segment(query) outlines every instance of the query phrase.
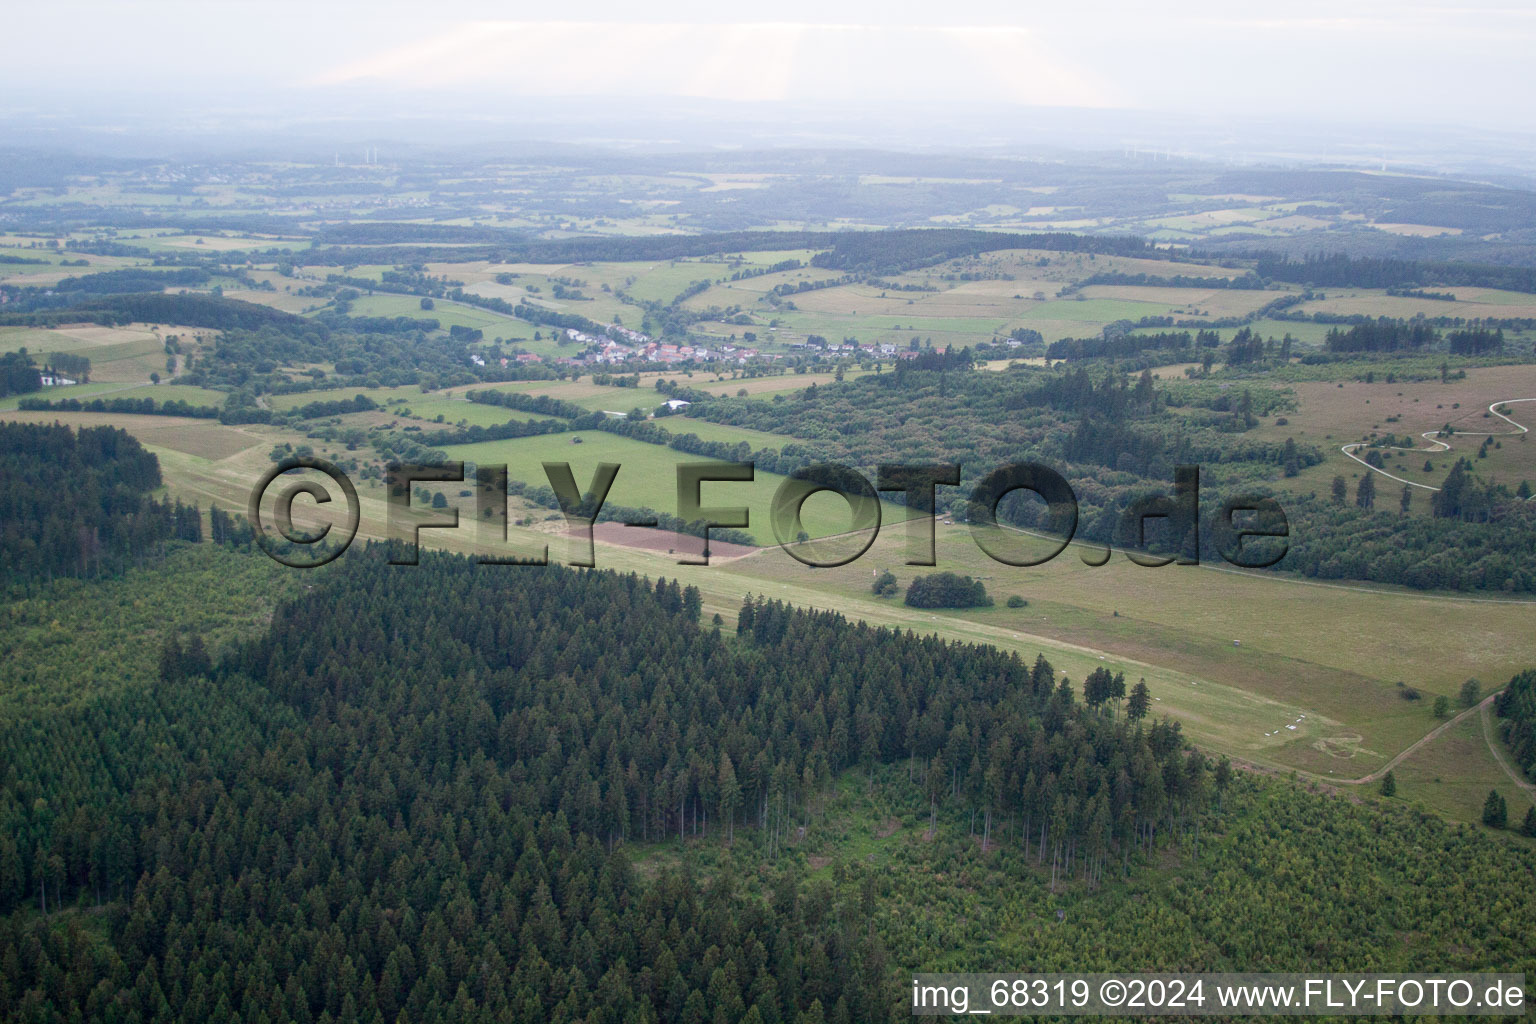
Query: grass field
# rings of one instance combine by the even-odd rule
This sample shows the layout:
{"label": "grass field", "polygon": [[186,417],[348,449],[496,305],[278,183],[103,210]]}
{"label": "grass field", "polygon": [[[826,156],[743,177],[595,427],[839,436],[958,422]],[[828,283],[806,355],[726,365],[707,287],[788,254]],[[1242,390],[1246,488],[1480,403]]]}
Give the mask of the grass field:
{"label": "grass field", "polygon": [[[569,462],[578,484],[590,481],[599,461],[617,463],[621,468],[608,498],[613,504],[631,507],[646,507],[676,516],[679,508],[676,469],[677,464],[710,461],[694,455],[598,431],[587,431],[446,447],[451,459],[508,465],[509,478],[537,484],[548,483],[541,466],[544,461]],[[774,542],[769,513],[774,493],[785,478],[759,470],[753,483],[705,483],[702,490],[702,502],[705,507],[728,505],[749,507],[751,522],[748,529],[763,545]],[[825,501],[814,498],[806,503],[803,520],[806,531],[816,537],[848,531],[850,519],[843,503],[827,495]],[[884,516],[895,520],[906,511],[900,506],[885,505]]]}
{"label": "grass field", "polygon": [[[463,263],[427,264],[428,273],[464,282],[465,291],[490,298],[498,298],[514,304],[526,301],[560,312],[577,314],[602,323],[613,322],[615,317],[638,323],[643,311],[639,308],[626,304],[614,294],[611,283],[607,292],[601,286],[608,282],[587,276],[585,267],[569,265],[506,265],[478,261]],[[556,277],[585,281],[576,289],[585,297],[581,299],[558,299],[553,294]],[[495,279],[502,274],[512,274],[512,283],[502,284]]]}
{"label": "grass field", "polygon": [[68,398],[84,400],[96,397],[106,397],[117,393],[129,387],[121,384],[92,382],[73,386],[46,388],[34,393],[11,395],[0,399],[0,411],[17,409],[20,402],[25,399],[34,398],[53,400]]}
{"label": "grass field", "polygon": [[[1305,303],[1295,308],[1304,313],[1323,312],[1345,315],[1362,315],[1410,318],[1421,314],[1426,317],[1499,318],[1523,318],[1536,317],[1536,295],[1470,288],[1450,290],[1458,296],[1455,302],[1439,300],[1388,296],[1384,290],[1348,289],[1336,291],[1328,288],[1326,299]],[[1426,290],[1440,292],[1446,289],[1434,288]]]}
{"label": "grass field", "polygon": [[[1467,436],[1447,438],[1452,451],[1383,452],[1389,474],[1436,487],[1460,456],[1473,460],[1479,473],[1515,486],[1525,478],[1536,484],[1536,432],[1501,436],[1485,460],[1475,458],[1483,439],[1476,432],[1500,433],[1514,431],[1507,423],[1486,414],[1489,403],[1504,399],[1536,397],[1536,364],[1472,368],[1464,380],[1386,383],[1384,372],[1375,381],[1299,382],[1289,385],[1296,394],[1299,410],[1285,414],[1287,425],[1268,420],[1248,435],[1256,439],[1283,441],[1287,437],[1318,445],[1325,452],[1325,462],[1279,484],[1299,493],[1311,491],[1326,495],[1335,474],[1343,474],[1352,486],[1365,469],[1338,450],[1344,444],[1387,433],[1412,436],[1416,448],[1429,449],[1432,444],[1420,434],[1441,429],[1447,423]],[[1536,410],[1531,403],[1512,406],[1509,414],[1518,422],[1536,429]],[[1379,500],[1395,502],[1402,485],[1378,478]],[[1427,490],[1414,495],[1421,512],[1428,507]],[[1434,467],[1429,473],[1423,470],[1426,460]]]}
{"label": "grass field", "polygon": [[785,435],[716,423],[684,416],[670,416],[656,420],[658,425],[676,435],[694,434],[703,440],[730,443],[745,442],[755,450],[762,448],[778,449],[797,439]]}
{"label": "grass field", "polygon": [[48,329],[21,327],[0,327],[0,352],[26,348],[38,364],[42,364],[50,353],[58,352],[81,355],[91,359],[91,383],[148,382],[151,372],[168,377],[163,337],[174,333],[184,339],[184,347],[195,346],[194,337],[205,332],[195,328],[131,324],[118,327],[90,325],[70,326]]}
{"label": "grass field", "polygon": [[280,287],[276,292],[257,289],[225,288],[224,295],[229,298],[266,306],[295,314],[303,314],[324,304],[324,300],[310,296],[303,296],[284,292]]}
{"label": "grass field", "polygon": [[152,415],[146,416],[119,414],[0,410],[0,418],[17,422],[49,423],[62,422],[77,427],[110,425],[126,430],[148,446],[165,449],[211,461],[227,458],[263,442],[262,436],[250,428],[226,426],[214,420]]}
{"label": "grass field", "polygon": [[462,423],[469,426],[491,426],[505,423],[512,420],[526,421],[547,420],[552,418],[512,409],[471,402],[466,400],[437,393],[422,395],[418,392],[416,396],[408,398],[402,410],[408,410],[410,417],[434,421],[437,416],[442,416],[445,423],[454,424]]}
{"label": "grass field", "polygon": [[[744,397],[769,400],[776,395],[789,394],[803,390],[812,382],[824,383],[834,378],[830,372],[818,375],[781,375],[746,378],[716,382],[711,380],[701,383],[693,383],[692,386],[716,395],[738,395],[742,390],[747,393]],[[850,373],[844,376],[854,376]]]}
{"label": "grass field", "polygon": [[1510,820],[1517,824],[1523,819],[1532,802],[1527,792],[1513,784],[1490,751],[1479,714],[1474,713],[1453,725],[1394,769],[1399,799],[1420,802],[1452,820],[1478,822],[1482,804],[1490,789],[1497,789],[1506,800]]}

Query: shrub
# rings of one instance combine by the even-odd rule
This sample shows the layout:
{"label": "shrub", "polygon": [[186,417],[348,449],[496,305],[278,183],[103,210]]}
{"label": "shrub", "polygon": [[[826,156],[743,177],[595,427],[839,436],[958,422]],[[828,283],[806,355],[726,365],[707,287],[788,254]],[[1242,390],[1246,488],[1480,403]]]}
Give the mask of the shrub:
{"label": "shrub", "polygon": [[1007,608],[1022,608],[1027,606],[1027,600],[1018,595],[1011,595],[1006,602]]}
{"label": "shrub", "polygon": [[923,608],[956,608],[987,607],[993,604],[981,581],[947,572],[916,577],[906,591],[905,602],[908,606]]}

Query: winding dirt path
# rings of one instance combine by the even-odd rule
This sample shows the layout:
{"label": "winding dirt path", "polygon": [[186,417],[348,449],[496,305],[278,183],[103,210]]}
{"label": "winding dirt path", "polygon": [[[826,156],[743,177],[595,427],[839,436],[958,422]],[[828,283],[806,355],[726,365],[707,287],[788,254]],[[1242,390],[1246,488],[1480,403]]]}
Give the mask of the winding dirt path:
{"label": "winding dirt path", "polygon": [[1500,690],[1484,698],[1479,704],[1465,710],[1441,724],[1400,752],[1384,765],[1372,773],[1353,779],[1337,779],[1329,776],[1326,781],[1346,785],[1359,785],[1377,781],[1421,748],[1434,740],[1447,730],[1470,715],[1478,713],[1491,704],[1502,690]]}
{"label": "winding dirt path", "polygon": [[[1528,433],[1529,429],[1499,411],[1496,407],[1525,402],[1536,402],[1536,398],[1521,398],[1493,402],[1488,408],[1488,412],[1513,426],[1514,431],[1486,432],[1454,431],[1451,436],[1479,436],[1488,437],[1511,436]],[[1399,483],[1437,493],[1441,488],[1404,479],[1372,465],[1354,454],[1355,449],[1370,446],[1361,441],[1341,446],[1340,450],[1347,456],[1369,469]],[[1422,449],[1397,446],[1383,446],[1384,450],[1410,452],[1433,453],[1452,450],[1452,445],[1439,438],[1439,431],[1428,431],[1420,434],[1434,446]]]}
{"label": "winding dirt path", "polygon": [[1492,698],[1482,702],[1479,706],[1483,736],[1491,752],[1510,779],[1532,799],[1536,801],[1536,785],[1525,779],[1515,766],[1511,765],[1492,730],[1490,716],[1488,711]]}

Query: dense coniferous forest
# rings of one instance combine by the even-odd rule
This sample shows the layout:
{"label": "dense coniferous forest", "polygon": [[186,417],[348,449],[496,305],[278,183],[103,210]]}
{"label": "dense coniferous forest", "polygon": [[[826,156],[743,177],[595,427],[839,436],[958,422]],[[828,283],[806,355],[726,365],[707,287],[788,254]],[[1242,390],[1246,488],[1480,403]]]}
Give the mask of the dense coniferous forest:
{"label": "dense coniferous forest", "polygon": [[[97,771],[61,788],[36,758],[47,736],[12,731],[0,855],[0,909],[11,914],[0,956],[10,965],[0,1013],[83,1004],[92,1019],[324,1019],[608,1019],[608,994],[652,1020],[700,1020],[700,998],[757,1007],[763,1020],[797,1020],[818,1001],[828,1020],[883,1019],[889,1004],[888,961],[863,907],[801,902],[793,884],[765,903],[735,893],[733,880],[662,877],[642,890],[624,853],[627,844],[755,831],[768,865],[817,816],[823,794],[842,771],[895,763],[924,783],[930,802],[967,806],[986,844],[1003,817],[1013,823],[1013,842],[1049,865],[1053,876],[1094,880],[1133,864],[1205,812],[1213,791],[1205,758],[1185,749],[1177,728],[1080,702],[1046,662],[870,628],[760,600],[746,604],[736,638],[699,625],[697,592],[663,581],[559,569],[489,574],[465,559],[434,555],[403,571],[376,548],[350,560],[323,587],[283,610],[266,634],[212,665],[203,652],[168,643],[161,660],[162,693],[133,692],[60,728],[122,730],[137,718],[176,721],[175,749],[157,753],[127,736],[99,745]],[[49,939],[68,961],[53,962],[31,924],[64,906],[112,902],[107,946],[89,955],[69,931]]]}
{"label": "dense coniferous forest", "polygon": [[[391,567],[378,547],[348,555],[258,636],[213,659],[198,635],[162,646],[156,683],[113,687],[44,715],[0,716],[0,1018],[23,1020],[476,1021],[480,1020],[842,1022],[906,1019],[902,977],[915,968],[993,969],[1026,956],[1041,969],[1532,969],[1518,924],[1536,911],[1524,851],[1406,809],[1359,807],[1283,784],[1242,778],[1185,746],[1176,727],[1152,719],[1147,689],[1097,671],[1078,688],[1041,661],[844,622],[838,615],[749,599],[733,636],[698,621],[698,595],[671,582],[554,568],[487,571],[460,557],[427,555],[416,568]],[[920,810],[932,839],[899,846],[890,871],[844,862],[827,877],[809,869],[797,845],[838,825],[853,792]],[[58,655],[24,644],[27,672]],[[643,868],[655,850],[681,851]]]}
{"label": "dense coniferous forest", "polygon": [[158,460],[126,431],[108,426],[73,429],[67,426],[0,422],[0,530],[0,576],[10,583],[64,576],[92,576],[118,571],[126,565],[139,562],[170,539],[200,540],[201,520],[197,509],[178,502],[160,502],[147,495],[162,484]]}
{"label": "dense coniferous forest", "polygon": [[1443,261],[1416,261],[1386,258],[1354,257],[1337,252],[1329,254],[1312,254],[1295,261],[1284,255],[1264,254],[1257,260],[1256,271],[1258,277],[1317,286],[1381,288],[1427,286],[1474,286],[1528,292],[1536,291],[1536,272],[1529,268]]}

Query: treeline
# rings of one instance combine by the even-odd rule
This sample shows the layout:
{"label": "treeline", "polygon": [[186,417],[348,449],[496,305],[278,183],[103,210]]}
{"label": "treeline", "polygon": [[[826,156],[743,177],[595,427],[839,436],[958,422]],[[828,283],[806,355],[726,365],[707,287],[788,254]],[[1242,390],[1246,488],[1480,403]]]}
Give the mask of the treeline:
{"label": "treeline", "polygon": [[1062,338],[1049,344],[1045,353],[1048,359],[1073,361],[1100,358],[1128,359],[1149,351],[1193,354],[1200,350],[1218,348],[1221,343],[1220,333],[1212,330],[1202,330],[1198,332],[1119,333],[1096,338]]}
{"label": "treeline", "polygon": [[[394,221],[379,222],[354,221],[349,223],[324,225],[313,234],[313,244],[317,246],[410,244],[417,243],[469,243],[518,244],[528,239],[526,233],[509,229],[466,225],[421,223]],[[311,185],[304,185],[302,194],[310,194]],[[356,186],[349,182],[346,187],[350,194]]]}
{"label": "treeline", "polygon": [[1251,271],[1238,276],[1216,276],[1202,277],[1180,274],[1167,276],[1144,273],[1100,272],[1075,283],[1074,291],[1092,285],[1113,285],[1171,287],[1213,289],[1260,290],[1267,288],[1266,282],[1257,274]]}
{"label": "treeline", "polygon": [[74,322],[92,322],[108,325],[141,322],[211,328],[218,330],[256,330],[266,327],[279,327],[292,332],[325,331],[324,327],[305,318],[269,307],[206,293],[169,294],[152,292],[106,296],[75,303],[68,309],[34,313],[0,313],[0,326],[45,326]]}
{"label": "treeline", "polygon": [[176,502],[157,502],[148,495],[162,484],[158,460],[127,432],[111,427],[81,427],[78,432],[65,425],[0,422],[0,512],[0,578],[15,583],[65,576],[89,577],[114,573],[140,562],[171,539],[194,541],[201,539],[201,516],[196,508]]}
{"label": "treeline", "polygon": [[18,403],[19,409],[29,411],[54,411],[176,416],[212,419],[220,417],[221,408],[213,406],[196,406],[180,399],[161,401],[151,398],[121,398],[59,399],[23,398]]}
{"label": "treeline", "polygon": [[1453,302],[1458,301],[1453,293],[1427,291],[1420,289],[1396,287],[1387,288],[1387,295],[1394,297],[1416,298],[1437,301],[1444,301]]}
{"label": "treeline", "polygon": [[557,419],[543,419],[523,420],[513,419],[504,423],[487,426],[473,425],[457,430],[435,432],[430,435],[430,441],[435,446],[479,443],[485,441],[502,440],[565,432],[575,428]]}
{"label": "treeline", "polygon": [[1325,338],[1326,349],[1330,352],[1390,352],[1421,349],[1434,345],[1439,341],[1439,335],[1432,327],[1420,321],[1382,319],[1358,323],[1345,330],[1330,328]]}
{"label": "treeline", "polygon": [[488,390],[470,390],[465,393],[465,398],[472,402],[508,408],[543,415],[574,419],[590,415],[590,411],[575,403],[544,395],[532,395],[521,392]]}
{"label": "treeline", "polygon": [[745,269],[734,272],[726,279],[732,282],[746,280],[757,277],[801,268],[804,264],[800,259],[792,258],[769,265]]}
{"label": "treeline", "polygon": [[374,411],[382,406],[364,394],[357,394],[351,399],[324,400],[308,403],[291,410],[290,415],[298,419],[309,419],[345,415],[352,413]]}
{"label": "treeline", "polygon": [[1504,345],[1504,337],[1502,329],[1489,330],[1480,328],[1448,332],[1446,336],[1449,354],[1474,356],[1502,352]]}
{"label": "treeline", "polygon": [[[780,231],[741,231],[692,235],[596,237],[530,241],[519,245],[494,245],[474,244],[455,247],[454,256],[459,261],[485,261],[493,263],[518,263],[563,264],[599,261],[663,261],[693,257],[722,256],[742,252],[826,248],[841,234],[834,232]],[[384,245],[369,251],[369,258],[381,263],[400,264],[430,263],[443,259],[441,248],[407,244]],[[354,250],[333,247],[313,249],[305,254],[305,260],[318,264],[343,266],[354,264],[359,254]]]}
{"label": "treeline", "polygon": [[1004,249],[1032,249],[1067,252],[1145,256],[1153,251],[1144,239],[1126,236],[1095,236],[1060,233],[1013,234],[966,229],[899,229],[882,231],[857,231],[839,232],[832,236],[829,251],[819,253],[810,260],[813,266],[862,274],[894,274],[960,257]]}
{"label": "treeline", "polygon": [[172,270],[158,270],[134,268],[107,271],[76,277],[65,278],[52,287],[55,292],[80,292],[98,294],[111,294],[153,291],[169,287],[195,287],[206,283],[212,276],[207,270],[195,267],[185,267]]}
{"label": "treeline", "polygon": [[1481,287],[1524,292],[1536,292],[1536,268],[1444,261],[1414,261],[1386,258],[1352,257],[1342,253],[1308,255],[1298,261],[1287,256],[1266,253],[1258,258],[1255,270],[1259,277],[1320,287],[1415,288],[1426,286],[1458,286]]}
{"label": "treeline", "polygon": [[334,328],[351,330],[360,333],[397,333],[408,334],[433,332],[440,329],[441,323],[437,318],[415,318],[406,316],[384,317],[353,316],[340,313],[332,308],[326,308],[316,313],[313,318]]}
{"label": "treeline", "polygon": [[[837,287],[851,283],[858,279],[853,275],[844,275],[840,277],[817,280],[808,280],[792,283],[782,283],[773,287],[769,294],[775,296],[786,296]],[[704,282],[705,288],[709,287],[709,282]]]}
{"label": "treeline", "polygon": [[[1329,353],[1389,352],[1421,350],[1441,345],[1442,337],[1430,323],[1422,320],[1395,320],[1383,318],[1356,322],[1346,330],[1335,327],[1330,329],[1325,337],[1325,347]],[[1502,352],[1505,341],[1502,328],[1473,327],[1449,332],[1444,339],[1449,354],[1474,356]]]}

